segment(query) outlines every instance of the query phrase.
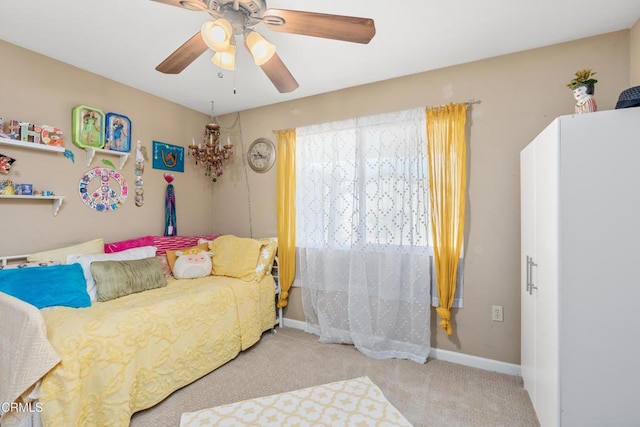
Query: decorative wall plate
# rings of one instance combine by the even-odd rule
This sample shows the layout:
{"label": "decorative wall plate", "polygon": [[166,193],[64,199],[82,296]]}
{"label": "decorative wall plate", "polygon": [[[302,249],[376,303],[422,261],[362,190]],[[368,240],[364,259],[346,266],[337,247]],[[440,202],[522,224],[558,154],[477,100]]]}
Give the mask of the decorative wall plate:
{"label": "decorative wall plate", "polygon": [[[79,183],[79,194],[83,202],[90,208],[100,212],[112,211],[122,206],[128,195],[128,187],[126,181],[122,175],[114,169],[97,167],[87,172],[81,179]],[[94,179],[99,180],[91,186]],[[97,188],[93,186],[97,184]]]}

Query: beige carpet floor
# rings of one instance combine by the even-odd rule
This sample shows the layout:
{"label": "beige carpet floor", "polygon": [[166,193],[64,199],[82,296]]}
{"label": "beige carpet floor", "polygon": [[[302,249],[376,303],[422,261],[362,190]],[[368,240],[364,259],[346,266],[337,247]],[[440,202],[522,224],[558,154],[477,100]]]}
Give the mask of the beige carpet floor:
{"label": "beige carpet floor", "polygon": [[432,359],[423,364],[404,360],[376,360],[368,358],[350,345],[320,344],[317,336],[293,328],[279,328],[275,334],[268,332],[263,335],[261,341],[225,365],[188,386],[174,393],[158,405],[133,415],[131,427],[177,427],[182,413],[239,401],[367,375],[382,390],[386,398],[415,426],[513,427],[538,426],[537,418],[520,377],[497,373]]}

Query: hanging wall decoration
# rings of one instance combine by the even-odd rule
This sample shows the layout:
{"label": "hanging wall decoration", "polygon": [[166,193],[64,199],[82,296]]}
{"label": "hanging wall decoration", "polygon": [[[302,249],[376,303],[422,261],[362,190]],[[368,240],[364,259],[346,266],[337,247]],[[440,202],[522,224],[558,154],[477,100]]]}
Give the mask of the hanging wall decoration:
{"label": "hanging wall decoration", "polygon": [[131,120],[126,116],[110,112],[106,114],[105,123],[106,121],[105,132],[105,149],[122,152],[130,152],[131,148],[131,141],[130,137],[131,133]]}
{"label": "hanging wall decoration", "polygon": [[155,169],[161,169],[176,172],[184,172],[184,147],[169,144],[156,141],[153,141],[152,150],[153,148],[153,154],[152,167]]}
{"label": "hanging wall decoration", "polygon": [[107,166],[111,168],[116,169],[114,163],[107,159],[102,159],[102,163]]}
{"label": "hanging wall decoration", "polygon": [[72,113],[72,140],[73,144],[81,148],[104,148],[104,138],[105,118],[104,114],[101,110],[83,105],[80,105],[73,108]]}
{"label": "hanging wall decoration", "polygon": [[165,198],[165,227],[164,236],[177,236],[176,213],[175,198],[174,187],[172,184],[174,177],[171,173],[165,173],[164,176],[165,179],[168,184],[167,186]]}
{"label": "hanging wall decoration", "polygon": [[142,141],[138,140],[136,145],[135,166],[136,185],[135,194],[135,205],[139,207],[143,206],[144,202],[144,196],[143,183],[142,176],[144,172],[144,162],[147,156],[146,147],[141,147],[141,142]]}
{"label": "hanging wall decoration", "polygon": [[8,174],[12,166],[15,161],[16,160],[8,156],[1,154],[0,155],[0,173],[4,174]]}
{"label": "hanging wall decoration", "polygon": [[[123,205],[128,195],[128,187],[125,179],[120,173],[111,168],[96,167],[87,172],[81,179],[79,183],[79,194],[83,202],[90,208],[100,212],[111,211],[117,209]],[[92,188],[92,184],[97,187]]]}
{"label": "hanging wall decoration", "polygon": [[74,153],[71,150],[65,149],[64,153],[64,157],[69,159],[73,162],[71,163],[75,163]]}

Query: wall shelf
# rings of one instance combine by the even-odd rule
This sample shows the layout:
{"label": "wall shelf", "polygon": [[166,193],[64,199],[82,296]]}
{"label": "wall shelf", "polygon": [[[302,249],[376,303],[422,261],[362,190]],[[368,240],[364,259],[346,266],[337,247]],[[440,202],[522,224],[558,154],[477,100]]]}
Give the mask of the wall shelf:
{"label": "wall shelf", "polygon": [[95,148],[85,148],[87,160],[87,167],[89,167],[93,161],[95,154],[97,153],[119,157],[118,169],[122,170],[129,156],[129,153],[103,149]]}
{"label": "wall shelf", "polygon": [[53,216],[57,216],[63,200],[66,196],[45,196],[33,195],[35,196],[27,195],[0,195],[0,200],[5,199],[14,199],[31,200],[42,201],[47,200],[53,202]]}
{"label": "wall shelf", "polygon": [[[22,148],[59,153],[65,153],[65,148],[63,147],[55,146],[37,143],[15,140],[10,138],[0,137],[0,145],[4,145]],[[55,196],[23,195],[0,195],[0,200],[14,199],[45,201],[50,201],[53,206],[53,215],[57,216],[63,200],[66,196]]]}
{"label": "wall shelf", "polygon": [[37,143],[29,142],[22,141],[9,138],[0,137],[0,145],[5,145],[23,148],[46,151],[64,153],[65,149],[64,147],[55,146]]}

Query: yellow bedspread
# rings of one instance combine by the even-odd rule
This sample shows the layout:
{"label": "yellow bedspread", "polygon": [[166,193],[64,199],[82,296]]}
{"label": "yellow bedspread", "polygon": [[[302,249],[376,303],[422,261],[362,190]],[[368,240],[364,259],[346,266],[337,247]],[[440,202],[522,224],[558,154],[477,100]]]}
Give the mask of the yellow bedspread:
{"label": "yellow bedspread", "polygon": [[132,413],[154,405],[179,388],[192,382],[234,358],[239,352],[255,344],[265,330],[273,327],[275,318],[273,277],[268,275],[260,282],[247,282],[221,276],[209,276],[201,279],[183,280],[169,280],[168,287],[150,290],[105,302],[98,302],[86,309],[55,308],[41,310],[47,326],[48,339],[63,361],[43,378],[40,394],[43,409],[42,418],[45,426],[128,426]]}

